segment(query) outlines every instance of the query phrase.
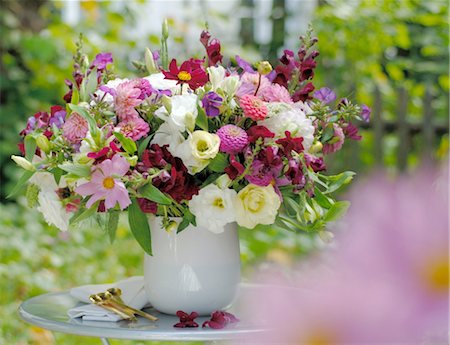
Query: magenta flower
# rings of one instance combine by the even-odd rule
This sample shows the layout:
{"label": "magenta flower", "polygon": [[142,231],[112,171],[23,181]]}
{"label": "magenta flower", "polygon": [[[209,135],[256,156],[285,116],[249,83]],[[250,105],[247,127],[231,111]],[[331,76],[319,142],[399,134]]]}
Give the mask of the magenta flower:
{"label": "magenta flower", "polygon": [[136,141],[146,136],[150,130],[148,123],[138,116],[134,118],[129,118],[128,120],[120,122],[118,125],[118,127],[125,136],[130,138]]}
{"label": "magenta flower", "polygon": [[341,149],[343,145],[345,137],[345,135],[341,127],[338,125],[334,123],[333,125],[334,131],[334,135],[331,140],[326,143],[324,143],[323,148],[323,152],[324,154],[328,154],[333,153]]}
{"label": "magenta flower", "polygon": [[239,319],[237,318],[232,314],[227,312],[221,311],[216,311],[211,314],[211,319],[207,321],[205,321],[202,325],[202,327],[207,327],[207,326],[214,329],[220,329],[224,328],[227,324],[239,322]]}
{"label": "magenta flower", "polygon": [[104,70],[108,64],[113,62],[112,54],[108,52],[106,53],[101,53],[97,54],[92,64],[93,67],[97,67],[98,70]]}
{"label": "magenta flower", "polygon": [[361,107],[361,113],[360,115],[362,119],[366,122],[368,122],[370,121],[371,111],[371,107],[370,109],[367,105],[363,104]]}
{"label": "magenta flower", "polygon": [[235,125],[229,124],[220,128],[216,133],[220,139],[220,151],[227,153],[234,154],[240,153],[249,142],[247,133],[241,128]]}
{"label": "magenta flower", "polygon": [[88,131],[88,124],[86,120],[82,116],[77,113],[72,113],[66,121],[62,127],[62,133],[65,138],[72,143],[77,143],[81,141],[86,135]]}
{"label": "magenta flower", "polygon": [[131,201],[124,183],[119,179],[129,171],[130,166],[126,159],[116,153],[112,159],[108,159],[93,167],[91,181],[76,187],[75,192],[83,196],[91,196],[86,205],[89,209],[97,200],[105,200],[105,208],[108,209],[115,207],[117,202],[122,210],[126,208],[131,204]]}
{"label": "magenta flower", "polygon": [[179,328],[195,328],[200,326],[193,320],[198,317],[198,313],[196,312],[192,312],[189,314],[183,311],[180,310],[175,313],[180,318],[180,322],[175,324],[174,327]]}
{"label": "magenta flower", "polygon": [[131,81],[126,81],[128,82],[121,83],[116,89],[114,100],[115,104],[115,109],[119,119],[123,121],[132,118],[137,118],[139,115],[135,108],[137,106],[141,104],[143,100],[140,99],[141,93],[141,89],[137,87],[135,82]]}

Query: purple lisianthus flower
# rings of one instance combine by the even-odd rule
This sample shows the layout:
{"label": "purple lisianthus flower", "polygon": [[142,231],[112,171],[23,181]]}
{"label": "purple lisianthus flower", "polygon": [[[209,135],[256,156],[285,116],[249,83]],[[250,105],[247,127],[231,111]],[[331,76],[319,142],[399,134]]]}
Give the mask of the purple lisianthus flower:
{"label": "purple lisianthus flower", "polygon": [[104,92],[111,95],[111,96],[115,97],[116,95],[116,90],[113,88],[111,88],[105,85],[101,85],[99,89]]}
{"label": "purple lisianthus flower", "polygon": [[369,122],[370,121],[371,111],[371,107],[370,109],[367,105],[363,104],[361,107],[361,117],[365,122]]}
{"label": "purple lisianthus flower", "polygon": [[50,118],[49,122],[49,126],[52,127],[54,124],[57,128],[61,128],[61,127],[64,123],[66,115],[66,111],[62,109],[54,112]]}
{"label": "purple lisianthus flower", "polygon": [[330,89],[331,88],[324,87],[314,92],[314,97],[319,100],[325,104],[332,102],[335,100],[336,100],[336,96],[335,92]]}
{"label": "purple lisianthus flower", "polygon": [[252,73],[252,74],[256,73],[256,72],[251,65],[251,64],[243,59],[238,55],[236,55],[236,61],[239,67],[243,69],[245,72]]}
{"label": "purple lisianthus flower", "polygon": [[97,54],[92,64],[93,67],[97,67],[98,70],[104,70],[108,64],[113,62],[112,54],[108,52],[109,53],[101,53]]}
{"label": "purple lisianthus flower", "polygon": [[206,93],[203,99],[202,100],[202,105],[206,112],[207,116],[211,117],[215,117],[219,115],[220,113],[220,106],[222,105],[223,99],[213,91],[209,91],[211,92]]}

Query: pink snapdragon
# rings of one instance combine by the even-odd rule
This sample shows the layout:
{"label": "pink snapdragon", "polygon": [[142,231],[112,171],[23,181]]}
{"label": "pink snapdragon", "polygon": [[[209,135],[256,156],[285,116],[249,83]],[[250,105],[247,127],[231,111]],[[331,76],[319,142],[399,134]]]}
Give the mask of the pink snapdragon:
{"label": "pink snapdragon", "polygon": [[128,120],[131,118],[137,118],[139,115],[135,108],[137,106],[141,104],[143,100],[140,98],[141,94],[141,89],[137,87],[136,83],[132,81],[127,81],[117,86],[114,99],[116,113],[121,120]]}
{"label": "pink snapdragon", "polygon": [[122,210],[126,208],[131,204],[131,201],[124,183],[119,179],[129,171],[130,166],[126,159],[116,153],[112,159],[108,159],[97,165],[93,168],[93,172],[91,177],[91,181],[76,187],[75,192],[83,196],[91,196],[87,202],[86,207],[90,208],[96,201],[104,200],[106,210],[115,207],[117,202]]}

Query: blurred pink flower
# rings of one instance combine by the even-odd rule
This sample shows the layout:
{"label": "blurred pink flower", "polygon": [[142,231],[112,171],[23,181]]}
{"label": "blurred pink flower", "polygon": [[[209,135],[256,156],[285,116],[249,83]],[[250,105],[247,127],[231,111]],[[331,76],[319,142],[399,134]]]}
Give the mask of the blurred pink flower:
{"label": "blurred pink flower", "polygon": [[345,136],[343,131],[341,127],[340,128],[337,124],[333,124],[334,130],[334,135],[332,139],[328,142],[323,145],[323,152],[324,154],[328,154],[333,153],[341,149],[344,143]]}
{"label": "blurred pink flower", "polygon": [[123,157],[117,154],[111,159],[107,159],[95,166],[92,174],[91,181],[76,187],[75,192],[83,196],[91,196],[87,202],[86,207],[90,208],[97,200],[105,200],[105,208],[108,209],[115,207],[117,202],[122,210],[127,208],[131,203],[127,190],[124,184],[119,178],[123,176],[128,172],[130,166],[127,160]]}
{"label": "blurred pink flower", "polygon": [[368,184],[355,189],[352,194],[352,207],[337,238],[336,248],[324,253],[319,261],[309,262],[308,269],[302,271],[289,283],[281,280],[278,272],[261,278],[266,283],[272,284],[249,297],[249,305],[241,319],[250,317],[266,324],[270,331],[238,343],[310,344],[445,344],[448,336],[449,269],[448,244],[448,181],[430,170],[425,170],[414,177],[402,177],[392,182],[381,176],[372,176]]}
{"label": "blurred pink flower", "polygon": [[125,136],[130,138],[136,141],[146,136],[150,130],[148,123],[139,117],[133,117],[121,122],[117,125],[120,129],[120,130]]}
{"label": "blurred pink flower", "polygon": [[115,95],[114,100],[116,113],[121,121],[128,120],[131,118],[137,118],[139,115],[135,108],[137,106],[142,103],[143,100],[139,98],[141,95],[141,90],[134,81],[127,81],[122,83],[117,86]]}
{"label": "blurred pink flower", "polygon": [[[236,94],[238,97],[242,97],[246,95],[255,95],[258,87],[258,91],[256,97],[262,94],[266,88],[270,87],[271,83],[266,76],[261,76],[261,80],[259,81],[260,75],[257,73],[252,73],[246,72],[241,75],[241,84]],[[259,84],[259,89],[258,86],[258,82]]]}
{"label": "blurred pink flower", "polygon": [[66,139],[72,143],[76,143],[84,139],[88,131],[88,124],[86,120],[82,116],[77,113],[72,113],[66,121],[62,127],[62,131],[63,135]]}
{"label": "blurred pink flower", "polygon": [[290,95],[288,90],[285,87],[278,84],[272,84],[269,86],[264,88],[261,92],[262,99],[267,102],[276,102],[293,103],[293,102]]}

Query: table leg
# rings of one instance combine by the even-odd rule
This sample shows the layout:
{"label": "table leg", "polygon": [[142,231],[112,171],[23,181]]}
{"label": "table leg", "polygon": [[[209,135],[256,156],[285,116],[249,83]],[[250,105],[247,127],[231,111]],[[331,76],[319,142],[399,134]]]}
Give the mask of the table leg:
{"label": "table leg", "polygon": [[103,345],[110,345],[110,344],[107,338],[100,338]]}

